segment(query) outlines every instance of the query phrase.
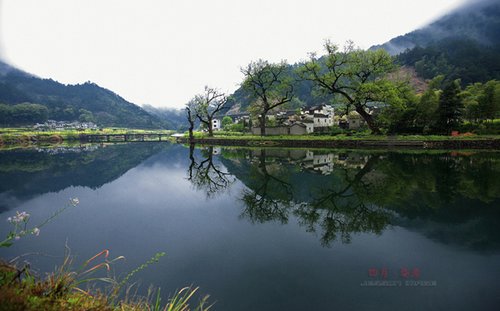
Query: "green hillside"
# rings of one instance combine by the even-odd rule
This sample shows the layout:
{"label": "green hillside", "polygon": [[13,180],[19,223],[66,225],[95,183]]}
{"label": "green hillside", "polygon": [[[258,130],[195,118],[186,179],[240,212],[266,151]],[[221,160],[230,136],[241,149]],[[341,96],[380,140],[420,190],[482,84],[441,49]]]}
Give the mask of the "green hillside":
{"label": "green hillside", "polygon": [[[129,127],[134,128],[160,128],[165,127],[166,123],[151,115],[140,107],[127,101],[115,93],[90,82],[74,85],[65,85],[51,79],[42,79],[16,69],[0,61],[0,100],[3,110],[7,109],[6,105],[10,106],[25,103],[37,104],[47,107],[46,118],[50,119],[71,121],[75,120],[96,122],[99,126]],[[15,125],[24,122],[14,118],[9,125]]]}

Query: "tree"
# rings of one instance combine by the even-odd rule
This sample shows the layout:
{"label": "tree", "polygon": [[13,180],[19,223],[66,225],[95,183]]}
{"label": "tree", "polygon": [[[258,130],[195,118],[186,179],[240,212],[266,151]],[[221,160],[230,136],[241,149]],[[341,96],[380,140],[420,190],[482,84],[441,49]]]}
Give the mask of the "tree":
{"label": "tree", "polygon": [[7,126],[12,122],[11,110],[12,110],[10,106],[9,105],[1,104],[0,105],[0,125]]}
{"label": "tree", "polygon": [[479,108],[482,118],[488,120],[488,119],[492,120],[496,118],[500,111],[500,82],[494,80],[490,80],[484,84],[483,92],[478,101]]}
{"label": "tree", "polygon": [[475,84],[468,85],[465,89],[460,95],[464,106],[464,116],[469,122],[473,123],[477,123],[483,118],[479,104],[479,99],[481,98],[481,94],[483,94],[483,83],[473,83]]}
{"label": "tree", "polygon": [[250,110],[258,117],[261,131],[261,136],[265,136],[266,118],[266,114],[273,109],[291,101],[293,97],[293,87],[291,79],[286,74],[287,64],[283,61],[278,64],[272,64],[263,60],[259,60],[251,63],[240,71],[244,74],[245,78],[242,84],[243,88],[252,94],[254,101],[251,106]]}
{"label": "tree", "polygon": [[79,112],[80,113],[79,118],[78,118],[80,122],[95,122],[95,120],[94,116],[92,112],[85,109],[80,109]]}
{"label": "tree", "polygon": [[48,110],[46,106],[38,104],[26,103],[18,104],[10,107],[10,113],[9,115],[10,119],[10,123],[20,125],[32,124],[37,123],[41,123],[46,121],[48,117]]}
{"label": "tree", "polygon": [[196,105],[195,103],[192,99],[191,101],[187,103],[185,108],[186,112],[186,117],[189,124],[188,130],[189,132],[189,141],[191,145],[194,143],[194,137],[193,133],[196,117]]}
{"label": "tree", "polygon": [[203,94],[197,94],[193,100],[196,107],[196,114],[201,123],[205,125],[208,130],[210,138],[213,134],[213,120],[216,114],[223,110],[227,102],[227,96],[223,93],[216,89],[205,86],[205,90]]}
{"label": "tree", "polygon": [[449,134],[453,129],[457,129],[461,122],[462,118],[462,110],[463,106],[462,101],[459,95],[461,91],[459,79],[454,81],[449,82],[444,88],[439,100],[438,114],[438,118],[436,128],[440,132]]}
{"label": "tree", "polygon": [[222,123],[222,128],[226,130],[229,126],[233,124],[232,118],[229,116],[224,116],[221,123]]}
{"label": "tree", "polygon": [[391,56],[383,50],[365,51],[355,48],[352,42],[348,42],[342,52],[338,47],[327,40],[324,45],[327,54],[320,58],[311,52],[309,61],[305,62],[298,70],[298,75],[303,79],[314,82],[317,87],[324,92],[335,96],[343,102],[348,110],[353,107],[358,114],[364,119],[374,134],[379,134],[380,130],[372,115],[367,112],[367,104],[371,102],[383,102],[391,105],[391,101],[397,101],[400,87],[405,87],[406,83],[399,85],[388,78],[387,74],[395,68]]}

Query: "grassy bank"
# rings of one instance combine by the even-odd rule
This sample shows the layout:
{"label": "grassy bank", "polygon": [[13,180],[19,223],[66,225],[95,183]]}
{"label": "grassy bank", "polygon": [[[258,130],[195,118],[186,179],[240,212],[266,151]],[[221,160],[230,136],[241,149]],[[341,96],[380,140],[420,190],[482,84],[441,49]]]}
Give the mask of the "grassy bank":
{"label": "grassy bank", "polygon": [[[229,135],[226,133],[218,133],[213,137],[209,137],[201,133],[197,133],[194,140],[195,143],[210,145],[235,146],[281,147],[330,148],[413,148],[436,149],[491,149],[496,150],[500,149],[500,135],[461,135],[457,136],[419,135],[391,136],[360,134],[350,135],[301,135],[263,136],[265,137],[250,135]],[[183,143],[187,143],[189,139],[185,136],[177,141]]]}
{"label": "grassy bank", "polygon": [[[205,133],[196,132],[194,137],[197,139],[203,139],[207,140],[212,139],[241,140],[269,141],[278,140],[291,140],[314,141],[337,140],[341,141],[360,140],[391,141],[395,140],[400,141],[431,141],[454,140],[481,140],[500,139],[500,135],[461,135],[455,136],[433,135],[372,135],[363,133],[348,135],[344,134],[334,135],[284,135],[262,136],[253,135],[235,132],[215,132],[214,136],[210,137]],[[186,135],[183,137],[187,138],[189,136]]]}
{"label": "grassy bank", "polygon": [[104,135],[108,134],[113,135],[136,134],[170,134],[174,131],[166,130],[149,130],[120,128],[106,128],[99,130],[74,130],[52,131],[35,131],[30,128],[0,128],[0,146],[24,145],[35,144],[58,144],[64,142],[75,142],[80,141],[82,136],[87,135]]}
{"label": "grassy bank", "polygon": [[[29,311],[34,310],[57,311],[94,310],[111,311],[126,310],[149,311],[154,310],[158,311],[189,310],[207,310],[211,307],[207,303],[208,295],[197,302],[191,302],[198,288],[185,287],[172,295],[166,303],[162,302],[159,289],[155,290],[149,289],[147,297],[129,296],[127,292],[123,295],[119,295],[121,284],[117,282],[108,289],[91,289],[82,287],[85,283],[99,281],[107,281],[106,278],[95,278],[89,277],[83,280],[79,277],[81,273],[67,270],[66,264],[52,273],[48,274],[45,278],[35,276],[27,265],[21,268],[5,262],[0,262],[0,310],[7,311]],[[88,269],[100,269],[101,264]]]}

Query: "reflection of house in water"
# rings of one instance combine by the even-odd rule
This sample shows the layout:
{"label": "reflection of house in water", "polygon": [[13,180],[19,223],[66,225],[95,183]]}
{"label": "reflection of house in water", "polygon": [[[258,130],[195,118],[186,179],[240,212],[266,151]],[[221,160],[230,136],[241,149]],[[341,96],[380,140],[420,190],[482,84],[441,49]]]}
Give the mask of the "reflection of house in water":
{"label": "reflection of house in water", "polygon": [[264,155],[268,163],[279,161],[279,159],[286,160],[290,163],[300,164],[303,169],[313,171],[324,175],[328,175],[332,173],[336,167],[362,168],[368,161],[369,157],[368,155],[353,153],[329,153],[322,151],[311,150],[275,149],[257,149],[250,151],[250,158],[257,158]]}
{"label": "reflection of house in water", "polygon": [[302,162],[302,166],[306,169],[313,170],[320,173],[325,175],[329,175],[333,171],[334,167],[333,162],[334,154],[330,153],[326,154],[316,154],[312,151],[307,151],[305,159]]}
{"label": "reflection of house in water", "polygon": [[216,155],[221,154],[222,149],[220,148],[222,147],[213,147],[212,152],[213,155]]}
{"label": "reflection of house in water", "polygon": [[364,154],[350,153],[339,153],[334,157],[333,162],[337,165],[341,165],[345,167],[356,168],[361,168],[368,162],[369,156]]}

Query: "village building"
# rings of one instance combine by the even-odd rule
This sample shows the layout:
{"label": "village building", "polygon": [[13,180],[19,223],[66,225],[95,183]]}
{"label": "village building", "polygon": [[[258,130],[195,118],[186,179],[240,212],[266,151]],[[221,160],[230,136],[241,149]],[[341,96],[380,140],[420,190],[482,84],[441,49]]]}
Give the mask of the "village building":
{"label": "village building", "polygon": [[[335,123],[335,119],[334,108],[330,105],[323,104],[305,108],[299,111],[296,110],[282,111],[266,115],[266,135],[301,135],[315,133],[328,132]],[[241,113],[239,114],[228,114],[233,120],[233,122],[243,122],[244,125],[250,125],[250,117],[248,113]],[[251,130],[252,134],[257,135],[261,135],[261,129],[254,120]]]}
{"label": "village building", "polygon": [[219,119],[214,118],[213,120],[212,118],[212,130],[216,131],[221,130],[221,120]]}
{"label": "village building", "polygon": [[92,122],[80,122],[76,121],[72,122],[64,121],[49,120],[44,123],[38,123],[33,126],[33,129],[40,131],[53,131],[76,130],[87,130],[85,129],[97,130],[98,126]]}

